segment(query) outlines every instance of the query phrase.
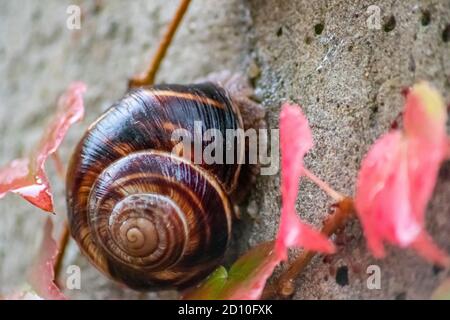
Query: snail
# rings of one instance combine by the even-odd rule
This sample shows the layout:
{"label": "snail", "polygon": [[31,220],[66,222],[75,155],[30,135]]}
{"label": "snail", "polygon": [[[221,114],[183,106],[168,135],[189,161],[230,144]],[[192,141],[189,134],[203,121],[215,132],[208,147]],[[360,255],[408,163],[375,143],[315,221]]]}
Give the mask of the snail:
{"label": "snail", "polygon": [[[258,171],[258,165],[237,161],[233,163],[195,163],[189,151],[178,147],[171,137],[174,130],[183,129],[193,134],[195,121],[200,121],[203,130],[216,129],[223,133],[228,129],[264,128],[265,124],[263,108],[251,99],[252,89],[243,77],[226,72],[211,76],[202,82],[189,85],[160,85],[131,89],[91,125],[75,149],[67,171],[66,194],[70,231],[84,255],[105,275],[136,290],[181,289],[192,285],[204,278],[220,263],[230,239],[233,221],[237,214],[236,206],[246,195]],[[243,144],[246,152],[236,152],[235,160],[241,155],[248,158],[248,145]],[[213,140],[217,147],[228,148],[224,141]]]}

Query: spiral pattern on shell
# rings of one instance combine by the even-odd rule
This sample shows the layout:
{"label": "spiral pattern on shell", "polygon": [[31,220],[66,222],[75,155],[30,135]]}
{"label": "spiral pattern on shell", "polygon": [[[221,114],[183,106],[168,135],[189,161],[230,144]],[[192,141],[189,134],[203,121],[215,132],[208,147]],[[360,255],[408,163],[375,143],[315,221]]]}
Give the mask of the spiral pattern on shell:
{"label": "spiral pattern on shell", "polygon": [[217,266],[224,254],[230,237],[233,213],[230,197],[235,191],[241,168],[241,164],[193,164],[190,159],[171,153],[175,143],[170,139],[173,129],[182,128],[192,132],[194,121],[202,121],[204,131],[211,128],[221,130],[242,128],[242,122],[239,112],[223,89],[211,83],[190,86],[168,85],[133,90],[115,104],[90,127],[76,149],[69,167],[67,181],[67,194],[68,214],[71,231],[81,250],[101,272],[133,288],[145,290],[187,286],[205,276]]}

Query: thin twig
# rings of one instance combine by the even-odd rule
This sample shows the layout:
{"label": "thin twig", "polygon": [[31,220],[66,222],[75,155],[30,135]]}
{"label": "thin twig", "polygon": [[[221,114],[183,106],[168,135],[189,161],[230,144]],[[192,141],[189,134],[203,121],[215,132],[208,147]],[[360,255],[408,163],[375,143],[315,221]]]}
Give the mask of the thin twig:
{"label": "thin twig", "polygon": [[64,222],[63,229],[59,240],[58,241],[58,249],[59,251],[57,256],[55,260],[54,269],[54,276],[56,283],[59,278],[65,253],[70,237],[70,232],[69,227],[67,222]]}
{"label": "thin twig", "polygon": [[315,175],[305,167],[304,166],[303,171],[304,175],[307,177],[337,202],[342,202],[345,198],[345,196],[336,191],[325,182]]}
{"label": "thin twig", "polygon": [[[58,281],[62,266],[62,264],[70,236],[70,231],[69,226],[67,221],[64,221],[60,237],[57,244],[58,246],[58,254],[55,260],[53,267],[55,282],[59,282]],[[60,179],[64,182],[65,180],[65,174],[66,170],[58,152],[52,153],[52,159],[55,165],[56,171]]]}
{"label": "thin twig", "polygon": [[[295,287],[295,280],[317,253],[313,251],[304,251],[293,261],[289,265],[285,271],[281,275],[272,285],[267,285],[262,295],[262,299],[269,299],[278,296],[282,298],[288,298],[294,293]],[[321,232],[329,237],[345,226],[345,225],[354,214],[353,200],[348,197],[344,197],[337,205],[336,211],[325,220]]]}
{"label": "thin twig", "polygon": [[171,42],[182,19],[184,15],[187,10],[191,0],[181,0],[173,19],[169,25],[160,43],[156,52],[151,61],[150,65],[148,69],[144,74],[138,75],[129,80],[129,88],[153,85],[155,78],[156,74],[163,59]]}

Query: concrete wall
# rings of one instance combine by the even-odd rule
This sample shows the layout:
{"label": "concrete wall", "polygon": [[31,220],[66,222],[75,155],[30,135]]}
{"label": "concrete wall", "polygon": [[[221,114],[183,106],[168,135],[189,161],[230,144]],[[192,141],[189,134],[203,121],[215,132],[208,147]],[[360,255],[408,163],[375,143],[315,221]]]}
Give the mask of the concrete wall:
{"label": "concrete wall", "polygon": [[[361,159],[372,142],[388,129],[403,107],[401,89],[421,79],[429,80],[450,100],[450,45],[449,40],[450,4],[448,0],[379,1],[323,0],[318,1],[244,0],[194,0],[158,76],[157,81],[185,83],[212,72],[224,69],[247,72],[254,80],[257,92],[267,109],[269,127],[277,127],[280,101],[290,100],[301,104],[311,124],[316,145],[306,160],[307,165],[341,192],[351,194]],[[177,4],[176,0],[128,1],[60,1],[0,0],[0,164],[22,155],[34,145],[54,110],[56,98],[72,80],[84,80],[88,85],[85,121],[71,130],[61,149],[65,162],[87,126],[125,91],[128,77],[144,68]],[[367,251],[359,224],[355,221],[347,229],[348,244],[328,263],[317,257],[298,280],[296,298],[426,298],[447,272],[434,268],[409,251],[389,249],[389,257],[381,261],[374,260]],[[46,215],[15,196],[9,196],[0,202],[0,294],[8,293],[23,282],[24,274],[38,247]],[[280,201],[278,175],[260,177],[249,200],[250,214],[246,214],[236,227],[237,238],[230,251],[229,260],[260,241],[271,239],[276,232]],[[72,242],[65,264],[78,264],[82,269],[82,290],[67,292],[73,298],[155,298],[154,294],[142,295],[119,287],[103,277],[80,255]],[[443,169],[429,210],[427,227],[440,245],[450,251],[450,202],[450,168],[448,164]],[[302,182],[297,208],[304,219],[319,226],[330,204],[329,199],[309,182]],[[82,28],[78,32],[66,29],[66,7],[73,2],[83,8]],[[65,218],[63,184],[48,165],[54,187],[58,222]],[[372,264],[379,264],[382,272],[382,290],[367,290],[365,269]],[[381,10],[381,30],[372,30],[367,27],[367,8],[376,4]],[[174,292],[166,292],[161,297],[174,297]]]}

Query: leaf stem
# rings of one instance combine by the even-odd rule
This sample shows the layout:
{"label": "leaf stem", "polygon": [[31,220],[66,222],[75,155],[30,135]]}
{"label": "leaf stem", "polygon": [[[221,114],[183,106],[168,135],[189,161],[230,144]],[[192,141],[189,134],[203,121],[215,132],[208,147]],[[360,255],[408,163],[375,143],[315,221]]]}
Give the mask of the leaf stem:
{"label": "leaf stem", "polygon": [[148,70],[143,74],[135,76],[129,81],[129,88],[153,85],[156,74],[159,69],[161,63],[166,54],[168,48],[173,38],[184,15],[187,10],[191,0],[181,0],[173,19],[169,25],[159,45],[157,50],[150,63]]}
{"label": "leaf stem", "polygon": [[[289,264],[287,268],[272,285],[267,285],[262,295],[262,299],[269,299],[277,296],[283,298],[289,298],[295,292],[295,280],[317,253],[309,250],[303,252],[294,260]],[[337,203],[337,208],[335,212],[324,220],[321,232],[329,237],[344,227],[349,220],[354,216],[354,209],[353,200],[349,197],[343,197],[343,199]]]}
{"label": "leaf stem", "polygon": [[305,167],[304,166],[303,171],[304,175],[308,178],[337,202],[342,202],[345,198],[345,196],[336,191],[327,183],[315,175]]}
{"label": "leaf stem", "polygon": [[66,250],[70,237],[70,232],[69,227],[67,222],[64,222],[63,229],[60,237],[58,241],[58,254],[55,260],[54,267],[53,265],[54,270],[54,274],[55,282],[58,282],[59,275],[61,271],[63,259],[65,254]]}
{"label": "leaf stem", "polygon": [[[70,237],[70,232],[68,222],[64,221],[60,237],[57,244],[58,246],[58,254],[56,258],[53,266],[55,282],[56,284],[58,281],[59,275],[61,271],[62,263]],[[65,180],[65,168],[58,151],[55,151],[51,156],[55,166],[58,177],[64,182]]]}

